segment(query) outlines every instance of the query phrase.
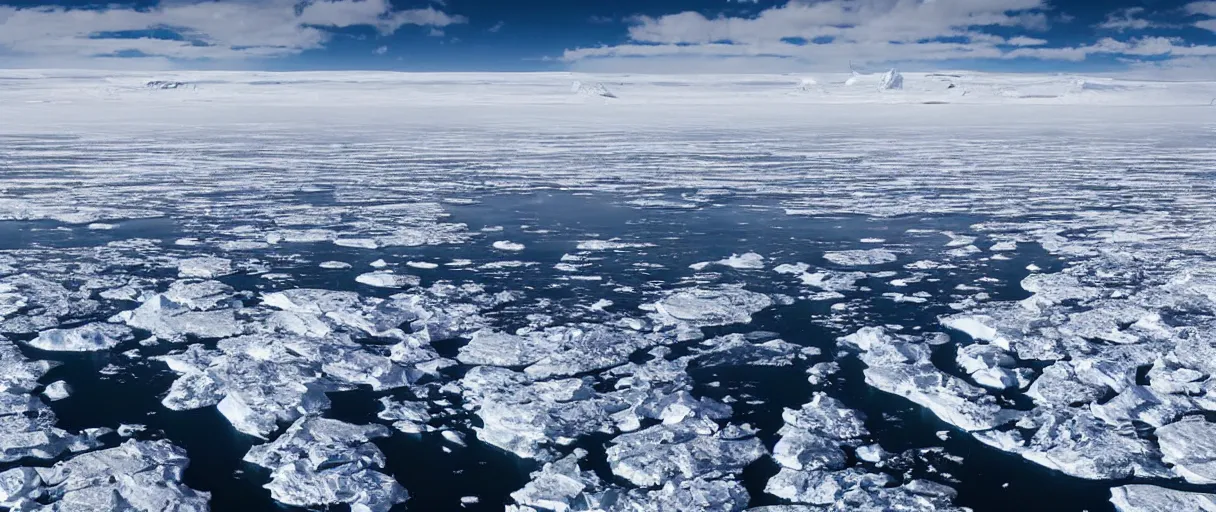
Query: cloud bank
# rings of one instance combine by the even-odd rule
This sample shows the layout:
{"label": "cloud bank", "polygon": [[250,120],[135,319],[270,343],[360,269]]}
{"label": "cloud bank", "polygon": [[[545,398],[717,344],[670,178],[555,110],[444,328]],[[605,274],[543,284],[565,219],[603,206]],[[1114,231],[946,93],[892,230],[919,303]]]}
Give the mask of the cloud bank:
{"label": "cloud bank", "polygon": [[[636,68],[642,60],[661,59],[670,70],[682,61],[699,70],[712,61],[737,64],[756,59],[794,69],[822,68],[840,70],[851,64],[958,62],[962,61],[1028,59],[1079,63],[1094,55],[1134,60],[1167,59],[1208,59],[1216,56],[1216,46],[1189,43],[1181,37],[1148,34],[1146,30],[1164,26],[1148,19],[1142,7],[1112,11],[1097,29],[1118,35],[1097,37],[1088,44],[1054,45],[1046,35],[1054,22],[1067,22],[1044,0],[793,0],[749,16],[710,16],[690,11],[655,17],[633,17],[623,44],[566,49],[560,59],[578,68],[607,70]],[[1216,0],[1208,0],[1185,5],[1184,12],[1193,27],[1216,31]]]}
{"label": "cloud bank", "polygon": [[431,8],[397,10],[386,0],[315,0],[303,3],[292,0],[223,0],[207,2],[167,1],[147,10],[115,5],[98,9],[76,9],[60,7],[23,7],[0,6],[0,52],[11,58],[24,58],[48,63],[75,62],[119,56],[153,59],[208,60],[242,60],[284,57],[324,47],[332,38],[336,29],[367,27],[381,34],[390,34],[407,25],[441,27],[468,22],[466,18]]}

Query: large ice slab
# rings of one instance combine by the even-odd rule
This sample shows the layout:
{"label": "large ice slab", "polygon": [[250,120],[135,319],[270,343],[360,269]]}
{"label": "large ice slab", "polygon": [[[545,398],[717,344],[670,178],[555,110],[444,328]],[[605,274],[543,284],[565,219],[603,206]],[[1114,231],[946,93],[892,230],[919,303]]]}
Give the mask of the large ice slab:
{"label": "large ice slab", "polygon": [[325,418],[305,417],[298,420],[273,442],[252,447],[243,460],[271,470],[271,480],[266,486],[275,500],[286,505],[300,507],[320,507],[342,505],[369,512],[386,512],[392,507],[409,499],[409,493],[391,477],[379,471],[385,464],[384,454],[370,441],[391,435],[389,429],[381,425],[359,426]]}

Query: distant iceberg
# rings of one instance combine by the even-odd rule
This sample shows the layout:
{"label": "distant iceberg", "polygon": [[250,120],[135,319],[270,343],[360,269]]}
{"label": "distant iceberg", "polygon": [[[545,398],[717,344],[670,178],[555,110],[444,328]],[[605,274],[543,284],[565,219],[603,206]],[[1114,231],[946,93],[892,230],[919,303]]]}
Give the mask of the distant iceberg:
{"label": "distant iceberg", "polygon": [[601,83],[586,83],[579,81],[573,81],[571,88],[573,93],[583,96],[592,97],[617,98],[617,96],[610,91]]}
{"label": "distant iceberg", "polygon": [[882,75],[879,86],[880,90],[898,90],[903,89],[903,76],[895,69],[893,68]]}

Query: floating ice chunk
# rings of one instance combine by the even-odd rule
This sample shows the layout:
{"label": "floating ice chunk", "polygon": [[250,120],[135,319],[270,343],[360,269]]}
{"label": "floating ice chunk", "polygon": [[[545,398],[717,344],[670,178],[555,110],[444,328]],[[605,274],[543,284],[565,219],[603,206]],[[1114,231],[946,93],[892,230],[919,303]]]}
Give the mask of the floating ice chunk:
{"label": "floating ice chunk", "polygon": [[850,250],[844,251],[826,252],[822,258],[834,264],[842,266],[867,266],[878,265],[895,262],[898,258],[896,254],[890,251],[883,249],[870,249],[866,250]]}
{"label": "floating ice chunk", "polygon": [[1009,348],[1010,342],[1006,339],[992,326],[995,322],[992,317],[981,315],[956,315],[939,319],[941,323],[945,327],[963,332],[975,340],[984,341],[1005,349]]}
{"label": "floating ice chunk", "polygon": [[805,263],[797,263],[795,264],[781,264],[774,268],[774,271],[778,273],[785,274],[800,275],[806,273],[809,268],[809,265]]}
{"label": "floating ice chunk", "polygon": [[543,336],[521,336],[490,330],[481,330],[474,333],[469,343],[460,348],[457,359],[467,365],[487,365],[513,367],[530,365],[546,355],[552,347]]}
{"label": "floating ice chunk", "polygon": [[321,315],[336,313],[359,309],[361,305],[360,295],[354,292],[299,288],[264,294],[261,301],[266,305],[288,311]]}
{"label": "floating ice chunk", "polygon": [[448,442],[461,447],[466,447],[467,444],[464,438],[464,435],[459,432],[452,430],[445,430],[439,433]]}
{"label": "floating ice chunk", "polygon": [[795,360],[818,355],[820,350],[812,347],[804,347],[776,339],[760,343],[754,343],[743,334],[731,334],[704,341],[692,349],[690,355],[686,357],[691,368],[714,368],[736,366],[791,366]]}
{"label": "floating ice chunk", "polygon": [[523,369],[532,378],[546,378],[572,376],[587,372],[625,364],[636,351],[650,348],[658,344],[671,341],[656,334],[648,334],[592,323],[582,323],[582,325],[551,327],[532,336],[543,338],[548,348],[539,360]]}
{"label": "floating ice chunk", "polygon": [[814,506],[810,507],[800,505],[763,507],[749,510],[769,512],[791,512],[809,510],[845,510],[931,512],[961,511],[949,505],[956,495],[954,490],[942,485],[922,480],[913,480],[902,486],[892,488],[893,478],[884,474],[867,474],[853,468],[836,472],[814,471],[800,471],[784,468],[768,481],[765,492],[789,500]]}
{"label": "floating ice chunk", "polygon": [[480,498],[476,496],[464,496],[460,498],[462,506],[474,505],[480,503]]}
{"label": "floating ice chunk", "polygon": [[712,264],[724,266],[742,270],[758,270],[764,268],[764,256],[753,252],[749,252],[741,255],[733,253],[730,257],[710,263],[700,263],[692,265],[692,268],[699,271]]}
{"label": "floating ice chunk", "polygon": [[117,430],[118,435],[122,437],[128,438],[146,430],[147,426],[139,424],[121,424]]}
{"label": "floating ice chunk", "polygon": [[799,471],[832,470],[844,469],[847,459],[840,446],[868,433],[864,426],[864,415],[843,407],[838,401],[816,392],[811,402],[804,404],[800,410],[786,409],[782,415],[786,425],[778,432],[781,437],[773,448],[773,458],[784,467]]}
{"label": "floating ice chunk", "polygon": [[307,462],[301,460],[275,468],[271,474],[271,481],[264,486],[271,491],[271,497],[278,502],[294,507],[323,507],[347,504],[352,511],[387,512],[397,504],[407,501],[410,495],[395,479],[382,473],[354,464],[347,464],[334,467],[311,468]]}
{"label": "floating ice chunk", "polygon": [[640,431],[620,435],[612,440],[607,452],[608,464],[614,474],[639,486],[659,486],[668,482],[699,477],[710,478],[735,474],[754,461],[768,453],[758,438],[745,436],[740,437],[726,429],[720,430],[715,422],[699,418],[690,418],[678,424],[660,424]]}
{"label": "floating ice chunk", "polygon": [[396,274],[389,271],[378,271],[362,274],[356,277],[357,282],[370,286],[382,288],[405,288],[419,285],[422,281],[416,276],[401,274]]}
{"label": "floating ice chunk", "polygon": [[642,197],[624,203],[638,208],[657,209],[686,210],[696,209],[701,206],[696,203],[686,202],[682,201],[665,199],[654,197]]}
{"label": "floating ice chunk", "polygon": [[1076,477],[1095,480],[1114,480],[1133,477],[1169,477],[1172,473],[1158,461],[1158,452],[1150,442],[1120,433],[1081,409],[1055,408],[1036,410],[1033,417],[1028,418],[1029,423],[1038,426],[1030,440],[1023,441],[1016,431],[1005,433],[998,431],[976,433],[977,439],[997,448],[1019,454],[1031,461]]}
{"label": "floating ice chunk", "polygon": [[238,241],[226,241],[219,244],[219,249],[226,251],[248,251],[265,249],[269,248],[270,244],[261,241],[242,240]]}
{"label": "floating ice chunk", "polygon": [[347,505],[353,510],[372,512],[386,512],[394,506],[407,500],[409,495],[394,479],[378,471],[385,465],[384,455],[370,440],[389,436],[391,431],[380,425],[357,426],[330,419],[305,417],[298,420],[273,442],[251,448],[243,460],[272,470],[271,481],[265,485],[275,500],[286,505],[298,507],[316,507]]}
{"label": "floating ice chunk", "polygon": [[187,238],[180,238],[175,241],[175,245],[180,246],[188,247],[193,246],[197,246],[201,244],[201,241],[197,238],[189,237]]}
{"label": "floating ice chunk", "polygon": [[370,249],[377,249],[380,245],[375,239],[351,238],[347,239],[339,238],[333,240],[333,244],[343,247]]}
{"label": "floating ice chunk", "polygon": [[586,240],[578,243],[577,249],[587,251],[599,251],[618,250],[638,248],[645,248],[654,247],[655,245],[651,243],[635,242],[626,242],[615,240]]}
{"label": "floating ice chunk", "polygon": [[381,410],[378,414],[378,418],[389,421],[393,421],[394,428],[405,433],[420,433],[428,429],[427,423],[432,420],[426,403],[420,402],[402,402],[394,401],[388,397],[380,398]]}
{"label": "floating ice chunk", "polygon": [[41,332],[37,337],[29,342],[30,346],[42,350],[56,352],[91,352],[108,350],[123,342],[133,340],[134,336],[130,328],[121,325],[100,323],[95,323],[70,329],[54,329]]}
{"label": "floating ice chunk", "polygon": [[235,272],[232,268],[230,260],[222,258],[208,256],[181,260],[177,263],[180,276],[207,279],[212,279],[233,274]]}
{"label": "floating ice chunk", "polygon": [[525,246],[521,244],[503,240],[493,242],[492,247],[495,249],[502,251],[516,252],[524,250]]}
{"label": "floating ice chunk", "polygon": [[337,261],[326,261],[319,264],[320,268],[335,270],[348,269],[353,268],[349,263]]}
{"label": "floating ice chunk", "polygon": [[233,301],[234,291],[230,286],[216,281],[183,281],[174,281],[164,295],[173,302],[184,306],[190,309],[200,311],[212,310],[227,305],[239,306],[238,302]]}
{"label": "floating ice chunk", "polygon": [[999,242],[993,245],[989,249],[989,251],[996,252],[1005,252],[1014,251],[1018,248],[1016,242],[1008,241],[1004,242]]}
{"label": "floating ice chunk", "polygon": [[370,263],[370,266],[378,269],[387,267],[388,263],[383,259],[379,259]]}
{"label": "floating ice chunk", "polygon": [[540,470],[532,473],[530,482],[521,489],[510,494],[512,499],[522,506],[543,510],[566,511],[573,510],[576,503],[584,493],[593,493],[603,484],[593,472],[583,471],[579,468],[578,461],[586,456],[588,452],[577,448],[572,454],[562,459],[545,464]]}
{"label": "floating ice chunk", "polygon": [[1195,484],[1216,484],[1216,424],[1206,421],[1202,416],[1193,416],[1159,428],[1155,431],[1163,456],[1162,460],[1173,467],[1173,471],[1188,482]]}
{"label": "floating ice chunk", "polygon": [[871,444],[857,447],[856,454],[859,460],[871,463],[877,463],[888,457],[889,455],[879,444]]}
{"label": "floating ice chunk", "polygon": [[613,301],[605,299],[600,299],[587,308],[592,311],[603,311],[607,308],[612,306],[614,303]]}
{"label": "floating ice chunk", "polygon": [[522,458],[534,458],[544,460],[550,457],[549,449],[553,443],[574,439],[596,432],[606,431],[612,424],[609,413],[627,407],[616,399],[598,396],[586,379],[566,379],[536,383],[531,382],[525,374],[501,368],[480,366],[469,371],[461,381],[465,401],[473,405],[484,426],[473,428],[479,440],[513,453]]}
{"label": "floating ice chunk", "polygon": [[669,341],[656,334],[644,334],[633,331],[597,324],[582,324],[569,326],[552,327],[530,335],[543,340],[548,349],[525,369],[525,373],[535,379],[570,376],[624,364],[633,353]]}
{"label": "floating ice chunk", "polygon": [[408,261],[406,264],[408,267],[425,270],[434,269],[438,268],[438,264],[430,262]]}
{"label": "floating ice chunk", "polygon": [[57,401],[68,398],[71,394],[71,387],[65,382],[61,380],[47,385],[43,393],[49,401]]}
{"label": "floating ice chunk", "polygon": [[881,328],[867,327],[837,340],[862,350],[861,359],[868,366],[864,371],[866,383],[880,390],[902,396],[928,409],[944,421],[968,431],[988,430],[1011,421],[1011,413],[1001,409],[994,399],[981,389],[936,368],[930,361],[930,352],[927,346],[898,339]]}
{"label": "floating ice chunk", "polygon": [[952,258],[965,258],[982,252],[982,250],[973,245],[969,245],[946,251],[946,255]]}
{"label": "floating ice chunk", "polygon": [[1216,495],[1202,493],[1181,491],[1149,485],[1128,485],[1112,488],[1110,501],[1114,506],[1117,512],[1180,512],[1184,511],[1205,512],[1216,512]]}
{"label": "floating ice chunk", "polygon": [[1011,368],[1015,366],[1015,361],[1007,352],[996,346],[981,344],[973,344],[960,348],[956,354],[956,361],[963,370],[972,376],[976,383],[987,388],[1001,390],[1021,387],[1022,380]]}
{"label": "floating ice chunk", "polygon": [[672,291],[654,305],[655,311],[654,316],[658,323],[671,325],[684,324],[694,327],[751,323],[751,315],[771,306],[774,302],[766,295],[749,291],[737,286],[721,286],[710,288],[695,288]]}
{"label": "floating ice chunk", "polygon": [[39,479],[51,503],[49,508],[55,510],[105,511],[114,510],[204,512],[208,510],[209,494],[188,488],[181,483],[183,473],[188,464],[185,452],[164,440],[152,441],[128,440],[119,447],[82,454],[47,468],[37,468],[38,478],[26,480],[26,488]]}
{"label": "floating ice chunk", "polygon": [[1021,281],[1022,288],[1034,294],[1031,298],[1024,299],[1023,304],[1029,307],[1054,305],[1069,300],[1086,300],[1095,298],[1100,294],[1097,289],[1081,284],[1077,277],[1061,273],[1053,274],[1032,274]]}
{"label": "floating ice chunk", "polygon": [[116,224],[102,223],[92,223],[87,226],[87,229],[92,230],[112,230],[118,227]]}
{"label": "floating ice chunk", "polygon": [[210,311],[194,311],[186,305],[176,302],[166,294],[154,295],[134,310],[121,312],[109,320],[124,323],[132,327],[150,331],[157,337],[167,339],[182,339],[189,334],[202,338],[219,338],[237,335],[245,332],[246,326],[237,319],[232,309],[222,309]]}
{"label": "floating ice chunk", "polygon": [[742,511],[750,501],[750,497],[742,484],[733,479],[694,478],[689,480],[667,482],[657,490],[634,489],[617,501],[613,499],[615,492],[606,490],[597,501],[608,503],[615,501],[626,510],[691,511]]}
{"label": "floating ice chunk", "polygon": [[357,384],[369,384],[375,389],[385,389],[406,384],[410,376],[384,358],[334,340],[325,345],[314,339],[258,335],[225,339],[217,344],[218,351],[209,351],[195,344],[181,354],[155,357],[182,375],[172,386],[162,403],[172,410],[188,410],[218,404],[221,413],[241,432],[264,439],[277,430],[279,422],[288,422],[310,413],[318,413],[330,406],[324,391],[336,390],[337,385],[351,387]]}
{"label": "floating ice chunk", "polygon": [[826,383],[829,378],[839,372],[840,368],[838,363],[834,362],[821,362],[811,366],[807,371],[809,383],[817,386]]}

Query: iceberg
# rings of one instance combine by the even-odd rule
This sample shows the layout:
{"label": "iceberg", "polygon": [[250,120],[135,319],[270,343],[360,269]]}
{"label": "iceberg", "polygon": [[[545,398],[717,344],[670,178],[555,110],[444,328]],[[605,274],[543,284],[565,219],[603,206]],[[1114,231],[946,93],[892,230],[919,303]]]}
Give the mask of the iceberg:
{"label": "iceberg", "polygon": [[356,281],[369,286],[381,288],[404,288],[418,286],[421,281],[417,276],[398,274],[393,273],[390,271],[378,271],[362,274],[356,277]]}
{"label": "iceberg", "polygon": [[379,425],[359,426],[325,418],[301,417],[273,442],[252,447],[243,460],[271,470],[271,481],[265,485],[274,500],[289,506],[301,507],[350,506],[354,511],[385,512],[410,498],[408,492],[391,477],[378,471],[384,467],[386,457],[371,441],[390,436],[389,428]]}
{"label": "iceberg", "polygon": [[834,264],[847,267],[866,266],[872,266],[895,262],[898,258],[896,254],[890,251],[883,249],[869,249],[865,250],[854,250],[826,252],[823,256],[824,259]]}
{"label": "iceberg", "polygon": [[37,337],[29,342],[30,346],[42,350],[54,352],[92,352],[109,350],[123,342],[133,340],[134,336],[131,330],[125,326],[113,324],[94,323],[80,327],[69,329],[54,329],[41,332]]}

